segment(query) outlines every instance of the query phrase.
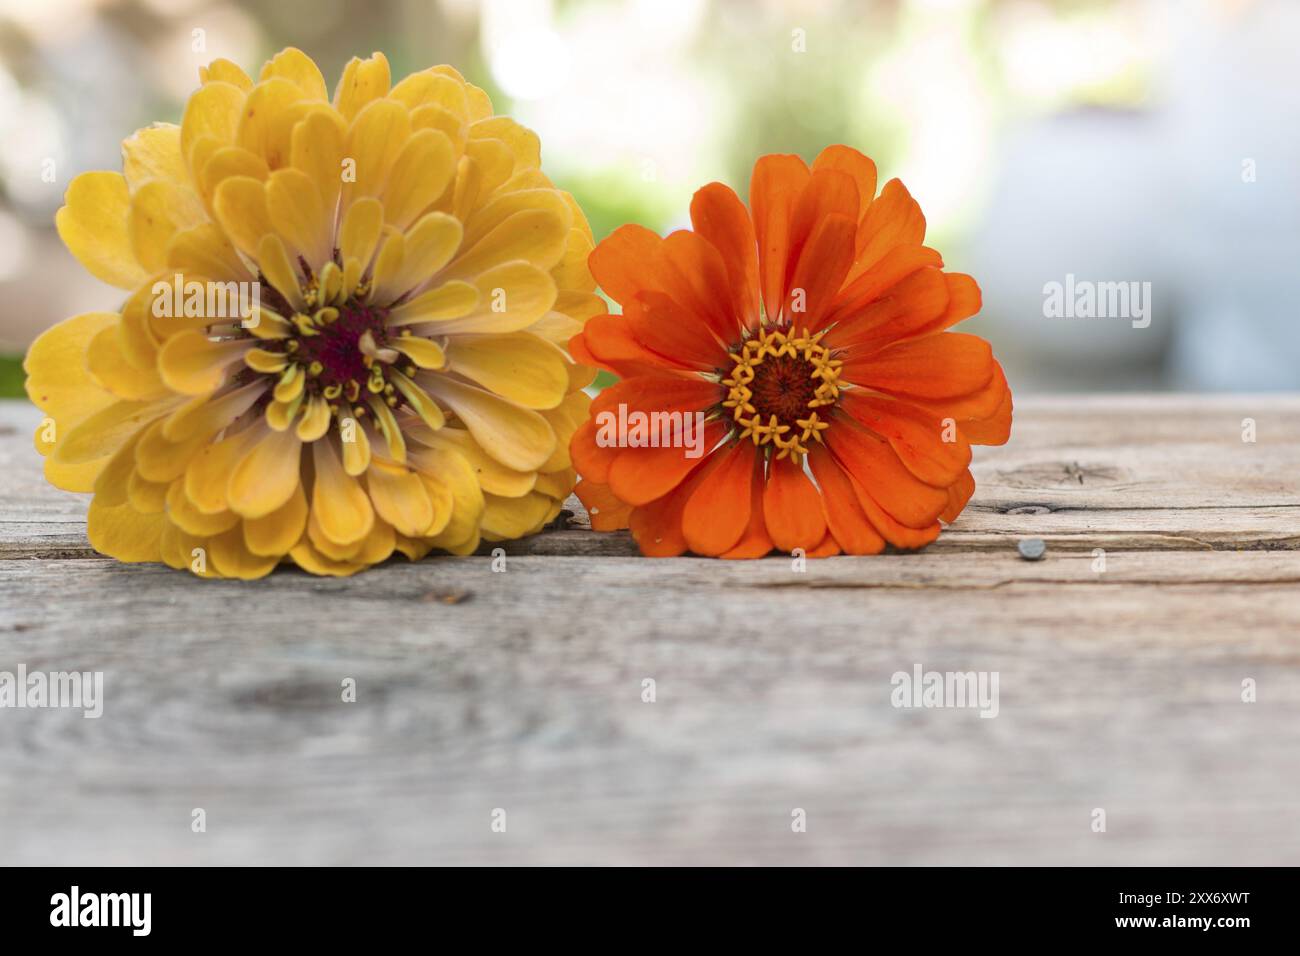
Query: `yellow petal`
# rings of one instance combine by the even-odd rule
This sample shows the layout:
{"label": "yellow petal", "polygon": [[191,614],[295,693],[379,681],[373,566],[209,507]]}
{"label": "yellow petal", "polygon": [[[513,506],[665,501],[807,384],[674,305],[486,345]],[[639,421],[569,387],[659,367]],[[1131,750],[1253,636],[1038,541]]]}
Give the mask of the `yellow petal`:
{"label": "yellow petal", "polygon": [[458,220],[444,213],[434,212],[423,216],[405,235],[405,241],[402,246],[403,254],[398,263],[381,274],[377,263],[371,300],[381,304],[388,304],[410,290],[432,278],[452,257],[460,246],[462,227]]}
{"label": "yellow petal", "polygon": [[[27,375],[26,392],[36,406],[53,417],[59,432],[65,433],[87,417],[113,403],[113,395],[101,388],[87,370],[86,354],[92,339],[104,329],[114,327],[118,320],[117,314],[109,312],[90,312],[64,320],[46,330],[33,342],[23,362],[23,368]],[[50,449],[43,449],[41,454],[48,454]]]}
{"label": "yellow petal", "polygon": [[220,58],[213,61],[204,67],[200,67],[200,77],[203,84],[214,82],[224,82],[235,86],[244,91],[251,90],[253,82],[244,71],[230,60],[224,58]]}
{"label": "yellow petal", "polygon": [[371,446],[367,431],[357,422],[349,417],[341,423],[340,432],[344,470],[348,475],[357,476],[366,471],[371,461]]}
{"label": "yellow petal", "polygon": [[447,266],[446,272],[447,278],[466,278],[471,280],[480,273],[509,261],[523,259],[545,270],[551,269],[559,260],[563,253],[569,226],[565,220],[551,211],[540,209],[529,209],[512,214]]}
{"label": "yellow petal", "polygon": [[196,165],[195,147],[203,139],[211,139],[218,148],[233,144],[247,93],[232,83],[216,81],[207,83],[194,93],[187,102],[181,124],[181,151],[196,176],[202,169]]}
{"label": "yellow petal", "polygon": [[183,440],[175,442],[168,440],[163,433],[164,420],[160,419],[149,426],[141,436],[136,448],[136,468],[142,477],[154,482],[170,482],[182,475],[197,452],[210,436],[202,435],[186,436]]}
{"label": "yellow petal", "polygon": [[277,235],[267,234],[262,236],[258,249],[258,261],[262,271],[271,284],[288,302],[295,311],[302,312],[306,306],[299,275],[281,239]]}
{"label": "yellow petal", "polygon": [[181,185],[190,185],[189,171],[180,147],[180,126],[168,123],[158,123],[139,130],[122,143],[123,163],[123,172],[130,189],[135,190],[148,181],[158,179]]}
{"label": "yellow petal", "polygon": [[233,470],[260,434],[254,429],[248,428],[241,432],[224,438],[219,442],[203,445],[190,460],[185,473],[185,497],[200,511],[207,514],[216,514],[228,510],[228,487]]}
{"label": "yellow petal", "polygon": [[315,468],[315,479],[311,500],[312,516],[328,539],[336,544],[345,545],[360,541],[370,532],[374,522],[374,511],[369,498],[357,480],[345,472],[330,441],[317,441],[312,446]]}
{"label": "yellow petal", "polygon": [[499,335],[454,336],[447,345],[447,362],[451,370],[481,384],[491,391],[527,408],[543,409],[556,407],[567,394],[569,379],[566,360],[559,348],[525,332]]}
{"label": "yellow petal", "polygon": [[91,545],[96,551],[124,562],[161,562],[161,532],[168,521],[165,514],[141,514],[128,503],[115,506],[103,506],[92,498],[87,515],[87,534]]}
{"label": "yellow petal", "polygon": [[302,443],[292,431],[276,432],[266,428],[239,461],[231,473],[227,490],[229,508],[245,518],[259,518],[281,507],[290,497],[300,482],[301,450]]}
{"label": "yellow petal", "polygon": [[440,323],[437,328],[438,334],[471,333],[508,333],[526,329],[546,315],[556,301],[557,291],[555,280],[545,271],[525,261],[514,261],[483,271],[474,279],[478,292],[479,306],[470,314]]}
{"label": "yellow petal", "polygon": [[127,498],[133,508],[142,514],[157,514],[163,512],[165,508],[166,498],[170,483],[149,481],[141,476],[138,471],[132,471],[128,477],[127,486]]}
{"label": "yellow petal", "polygon": [[569,447],[573,434],[587,420],[591,398],[581,391],[573,391],[555,408],[542,411],[541,414],[546,418],[557,438],[556,448],[549,459],[538,470],[549,472],[569,468],[572,464],[569,453]]}
{"label": "yellow petal", "polygon": [[148,401],[164,397],[169,391],[153,370],[140,370],[128,362],[121,347],[122,338],[118,325],[114,324],[103,328],[89,341],[84,358],[86,368],[97,384],[120,399]]}
{"label": "yellow petal", "polygon": [[284,371],[288,365],[288,358],[285,353],[268,351],[260,348],[252,348],[245,354],[244,359],[247,365],[256,371],[268,374],[276,374]]}
{"label": "yellow petal", "polygon": [[454,176],[456,159],[452,143],[445,133],[426,128],[411,135],[395,160],[382,195],[386,221],[401,229],[406,229],[418,216],[442,195]]}
{"label": "yellow petal", "polygon": [[393,553],[396,543],[396,534],[391,525],[377,517],[371,531],[367,536],[354,559],[366,565],[375,565],[388,559]]}
{"label": "yellow petal", "polygon": [[536,134],[507,116],[485,118],[470,125],[470,139],[489,138],[499,140],[505,143],[515,158],[515,171],[538,168],[540,164],[540,141]]}
{"label": "yellow petal", "polygon": [[376,52],[372,57],[364,60],[353,57],[345,67],[334,94],[334,104],[345,119],[351,121],[363,107],[377,98],[386,96],[390,87],[391,79],[388,61],[382,53]]}
{"label": "yellow petal", "polygon": [[275,431],[284,431],[290,427],[304,405],[305,393],[300,391],[293,399],[288,402],[273,400],[267,405],[265,416],[266,424]]}
{"label": "yellow petal", "polygon": [[517,471],[533,471],[549,458],[556,445],[555,436],[545,418],[534,411],[524,408],[496,395],[441,375],[422,376],[421,384],[432,394],[450,407],[465,424],[481,447],[496,460]]}
{"label": "yellow petal", "polygon": [[206,276],[218,281],[230,281],[247,282],[254,278],[221,228],[215,223],[209,222],[178,232],[172,239],[167,252],[167,268],[185,275],[195,274]]}
{"label": "yellow petal", "polygon": [[539,493],[546,495],[558,501],[564,501],[572,492],[577,480],[577,472],[571,468],[561,470],[543,474],[539,472],[535,489]]}
{"label": "yellow petal", "polygon": [[[519,497],[533,490],[538,478],[537,473],[532,471],[517,471],[506,467],[484,452],[466,429],[449,427],[429,434],[431,447],[454,449],[470,464],[484,492],[505,497]],[[432,464],[423,450],[411,452],[412,463],[420,467]]]}
{"label": "yellow petal", "polygon": [[349,576],[366,566],[359,563],[344,561],[335,561],[323,556],[305,537],[290,551],[290,556],[301,569],[315,575],[340,577]]}
{"label": "yellow petal", "polygon": [[128,222],[128,230],[134,257],[149,272],[161,271],[166,265],[169,246],[178,233],[206,222],[206,214],[196,194],[187,186],[183,188],[168,180],[156,179],[142,185],[131,198]]}
{"label": "yellow petal", "polygon": [[78,176],[71,181],[65,197],[65,204],[56,214],[55,220],[58,233],[65,245],[89,272],[106,283],[123,289],[133,289],[148,277],[135,257],[128,229],[130,201],[126,180],[121,174],[109,172],[88,172]]}
{"label": "yellow petal", "polygon": [[184,490],[185,483],[183,479],[172,482],[168,488],[166,498],[168,513],[171,521],[187,533],[202,537],[208,537],[222,533],[239,524],[240,518],[235,514],[227,510],[214,513],[200,511],[187,497]]}
{"label": "yellow petal", "polygon": [[242,580],[254,580],[265,576],[271,572],[280,561],[280,555],[263,556],[253,553],[245,544],[243,528],[237,525],[211,538],[208,543],[210,559],[217,572],[225,577]]}
{"label": "yellow petal", "polygon": [[286,503],[271,513],[257,519],[245,519],[243,526],[244,539],[248,550],[254,554],[266,556],[282,556],[288,554],[301,538],[306,527],[308,508],[305,494],[299,485]]}
{"label": "yellow petal", "polygon": [[304,173],[294,168],[285,168],[272,173],[266,187],[268,211],[281,237],[306,258],[312,268],[318,268],[331,258],[332,252],[332,222],[327,224],[317,185]]}
{"label": "yellow petal", "polygon": [[214,198],[214,212],[218,221],[236,247],[247,256],[256,259],[262,237],[275,231],[267,206],[265,190],[262,182],[247,176],[232,176],[222,181],[216,190]]}
{"label": "yellow petal", "polygon": [[269,168],[261,157],[242,147],[234,146],[226,146],[216,150],[204,159],[201,174],[199,178],[204,195],[210,203],[218,187],[228,178],[242,176],[265,182],[270,174]]}
{"label": "yellow petal", "polygon": [[196,436],[211,437],[229,426],[254,404],[267,391],[265,382],[256,380],[217,396],[199,395],[184,404],[162,422],[162,435],[170,441],[180,442]]}
{"label": "yellow petal", "polygon": [[508,498],[485,494],[485,507],[481,523],[483,535],[501,539],[512,539],[536,532],[546,523],[554,500],[547,496],[535,492],[516,498]]}
{"label": "yellow petal", "polygon": [[353,202],[344,217],[339,235],[339,248],[344,261],[355,259],[364,270],[369,265],[379,241],[383,224],[383,206],[377,199],[367,198]]}
{"label": "yellow petal", "polygon": [[295,83],[280,77],[273,77],[258,82],[247,96],[240,118],[235,140],[236,144],[261,157],[272,171],[288,164],[290,156],[292,127],[300,115],[292,108],[304,97],[304,93]]}
{"label": "yellow petal", "polygon": [[431,500],[435,502],[435,512],[439,499],[450,499],[450,506],[446,524],[439,530],[426,530],[426,536],[430,538],[435,547],[446,548],[462,544],[472,537],[477,541],[479,523],[484,507],[484,496],[476,475],[467,460],[457,452],[448,448],[435,449],[422,458],[421,471],[428,481]]}
{"label": "yellow petal", "polygon": [[295,125],[291,138],[290,162],[293,167],[305,173],[318,188],[322,208],[333,215],[341,187],[346,127],[341,118],[332,111],[317,110],[311,112]]}
{"label": "yellow petal", "polygon": [[95,496],[102,506],[113,507],[126,503],[128,499],[128,487],[131,477],[135,471],[135,449],[143,431],[134,434],[115,452],[108,458],[89,488],[80,490],[93,490]]}
{"label": "yellow petal", "polygon": [[209,393],[221,385],[229,367],[242,361],[244,355],[251,346],[248,339],[232,339],[218,342],[193,329],[186,329],[169,338],[159,352],[159,368],[162,379],[169,388],[187,395],[197,395]]}
{"label": "yellow petal", "polygon": [[346,156],[355,162],[355,180],[343,182],[345,201],[349,203],[358,197],[376,197],[381,194],[397,157],[410,135],[408,111],[398,103],[386,99],[373,101],[363,108],[353,121],[346,144]]}
{"label": "yellow petal", "polygon": [[443,368],[447,361],[445,353],[441,346],[429,339],[416,335],[402,335],[389,339],[389,345],[409,358],[420,368],[437,370]]}
{"label": "yellow petal", "polygon": [[[479,183],[479,194],[485,197],[502,187],[511,177],[514,171],[515,159],[508,146],[499,140],[493,139],[469,139],[465,145],[465,156],[473,164]],[[472,214],[472,208],[465,211]]]}
{"label": "yellow petal", "polygon": [[393,87],[388,97],[402,103],[412,111],[424,106],[435,105],[463,118],[468,118],[469,105],[464,82],[428,70],[409,75]]}
{"label": "yellow petal", "polygon": [[409,537],[416,537],[424,533],[432,521],[434,516],[432,504],[419,475],[406,468],[373,460],[366,475],[368,492],[376,512],[398,532]]}
{"label": "yellow petal", "polygon": [[313,442],[321,438],[328,431],[331,421],[331,413],[328,402],[319,395],[312,395],[307,401],[306,410],[297,428],[297,435],[304,443]]}
{"label": "yellow petal", "polygon": [[456,319],[471,313],[479,302],[479,293],[475,286],[458,279],[445,283],[406,302],[389,313],[388,324],[390,328],[429,322]]}
{"label": "yellow petal", "polygon": [[423,422],[432,429],[441,429],[445,423],[445,415],[432,398],[418,385],[405,375],[395,369],[389,369],[388,376],[409,405]]}
{"label": "yellow petal", "polygon": [[99,410],[63,433],[53,448],[52,459],[62,464],[83,464],[108,457],[132,436],[170,408],[166,402],[146,402],[118,401]]}
{"label": "yellow petal", "polygon": [[324,100],[328,97],[327,88],[323,76],[314,61],[299,49],[292,47],[287,47],[265,64],[258,79],[264,80],[274,77],[281,77],[295,84],[304,95],[312,99]]}
{"label": "yellow petal", "polygon": [[305,386],[305,375],[301,366],[296,364],[289,367],[282,375],[278,383],[273,390],[273,396],[276,402],[291,403],[302,394]]}
{"label": "yellow petal", "polygon": [[517,212],[533,210],[545,210],[551,212],[563,221],[566,232],[572,226],[573,210],[558,190],[542,188],[499,194],[473,213],[465,225],[465,244],[470,247]]}

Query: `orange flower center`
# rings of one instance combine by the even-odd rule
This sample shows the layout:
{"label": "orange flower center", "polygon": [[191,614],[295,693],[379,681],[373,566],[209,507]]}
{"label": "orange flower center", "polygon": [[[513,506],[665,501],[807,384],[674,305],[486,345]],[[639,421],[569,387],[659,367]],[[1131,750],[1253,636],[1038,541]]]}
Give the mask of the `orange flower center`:
{"label": "orange flower center", "polygon": [[756,337],[748,339],[730,355],[735,364],[729,376],[721,381],[729,390],[722,407],[731,409],[738,441],[749,437],[758,446],[770,444],[776,449],[776,458],[807,454],[809,440],[821,441],[821,432],[830,425],[820,417],[827,407],[835,405],[839,395],[838,377],[842,362],[832,358],[830,350],[820,344],[822,335],[796,334],[788,329],[761,329]]}

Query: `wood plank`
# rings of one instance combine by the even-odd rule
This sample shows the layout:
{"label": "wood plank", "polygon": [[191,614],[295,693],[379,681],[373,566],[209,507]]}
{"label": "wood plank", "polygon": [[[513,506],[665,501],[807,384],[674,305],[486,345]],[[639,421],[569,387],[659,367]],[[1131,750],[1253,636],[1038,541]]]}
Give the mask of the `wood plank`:
{"label": "wood plank", "polygon": [[[1294,798],[1300,730],[1300,554],[1117,554],[1099,577],[1087,556],[1060,554],[1034,564],[1008,556],[916,555],[869,562],[833,558],[798,574],[782,559],[751,563],[514,557],[496,574],[488,558],[436,559],[342,582],[286,572],[253,589],[235,582],[194,582],[161,568],[89,561],[0,561],[0,619],[9,622],[1,664],[105,671],[105,716],[96,721],[57,711],[4,711],[0,836],[4,862],[201,862],[844,863],[1300,863],[1300,825]],[[920,662],[926,669],[999,672],[1000,716],[988,721],[967,710],[896,711],[889,702],[891,674]],[[190,808],[207,810],[208,833],[189,833]],[[1107,809],[1109,833],[1089,832],[1092,808]],[[1240,703],[1241,680],[1258,681],[1260,703]],[[809,812],[808,833],[790,833],[792,808]],[[507,834],[490,832],[491,811],[508,810]],[[358,680],[357,703],[340,701],[342,678]],[[655,704],[639,699],[645,677],[658,682]]]}
{"label": "wood plank", "polygon": [[[1121,397],[1035,398],[1021,402],[1013,441],[1003,448],[976,448],[976,494],[967,510],[928,551],[997,551],[1012,548],[1017,537],[1042,536],[1052,548],[1174,550],[1294,549],[1300,546],[1300,396]],[[38,411],[25,403],[0,402],[0,467],[5,494],[0,501],[0,557],[94,557],[84,537],[85,496],[70,495],[44,483],[29,437],[40,420]],[[592,534],[579,502],[569,499],[572,517],[562,529],[504,546],[510,554],[631,556],[637,552],[628,535]],[[1241,441],[1244,418],[1256,421],[1256,443]]]}
{"label": "wood plank", "polygon": [[[257,584],[197,580],[158,566],[127,566],[90,554],[84,543],[84,499],[46,488],[28,440],[35,413],[16,403],[0,408],[0,669],[103,671],[104,717],[91,721],[70,710],[0,709],[0,863],[517,863],[1300,864],[1300,563],[1297,490],[1300,398],[1162,398],[1024,401],[1014,443],[982,454],[975,505],[925,553],[813,562],[633,558],[628,540],[575,526],[512,545],[501,574],[487,556],[400,561],[349,580],[317,579],[288,568]],[[982,720],[973,709],[895,709],[890,676],[919,664],[926,670],[998,672],[999,716]],[[1020,560],[1013,542],[1028,534],[1049,540],[1044,561]],[[1237,449],[1245,416],[1257,418],[1258,444]],[[206,809],[207,833],[190,832],[192,808]],[[807,833],[790,832],[793,808],[807,810]],[[491,832],[492,809],[508,811],[507,833]],[[1107,810],[1107,833],[1089,829],[1095,807]],[[357,702],[341,701],[341,680],[357,680]],[[1258,703],[1241,702],[1245,679],[1257,682]],[[656,680],[656,702],[641,701],[643,679]],[[1100,572],[1092,548],[1107,550]]]}

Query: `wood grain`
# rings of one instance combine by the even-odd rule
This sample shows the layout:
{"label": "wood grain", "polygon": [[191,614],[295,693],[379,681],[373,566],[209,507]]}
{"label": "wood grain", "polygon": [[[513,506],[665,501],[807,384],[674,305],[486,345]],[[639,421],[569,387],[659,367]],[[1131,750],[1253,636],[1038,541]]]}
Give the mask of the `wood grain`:
{"label": "wood grain", "polygon": [[[125,566],[94,555],[84,543],[84,500],[47,487],[28,438],[39,416],[21,403],[0,404],[0,669],[104,671],[104,717],[86,721],[77,710],[0,710],[0,863],[545,863],[636,864],[867,863],[1300,864],[1300,397],[1126,397],[1022,401],[1011,445],[977,451],[978,492],[968,511],[926,552],[807,563],[640,559],[625,536],[592,534],[577,503],[566,527],[509,546],[503,574],[484,556],[394,563],[349,580],[321,580],[287,569],[256,585],[199,581],[158,566]],[[998,672],[999,716],[982,720],[973,709],[895,709],[890,677],[919,663],[927,670]],[[1044,561],[1021,561],[1014,544],[1029,535],[1049,542]],[[807,833],[791,832],[791,809],[807,811]],[[207,833],[190,832],[194,807],[207,811]],[[1091,832],[1093,808],[1107,810],[1107,833]],[[507,810],[507,832],[491,831],[493,809]],[[1256,420],[1257,442],[1240,441],[1245,417]],[[343,679],[357,681],[357,702],[341,701]],[[1256,681],[1258,702],[1241,702],[1245,679]],[[656,702],[641,701],[644,679],[656,681]]]}

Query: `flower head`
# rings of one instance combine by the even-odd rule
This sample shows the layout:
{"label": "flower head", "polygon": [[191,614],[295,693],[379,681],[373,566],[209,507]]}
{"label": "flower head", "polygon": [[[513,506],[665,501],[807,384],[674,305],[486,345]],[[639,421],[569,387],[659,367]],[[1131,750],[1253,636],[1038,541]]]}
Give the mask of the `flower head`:
{"label": "flower head", "polygon": [[[924,245],[925,220],[917,204],[897,179],[877,193],[875,163],[846,146],[823,150],[810,169],[798,156],[765,155],[754,166],[748,210],[732,190],[717,182],[697,191],[690,210],[694,229],[660,237],[637,225],[622,226],[595,249],[589,263],[598,282],[623,308],[622,315],[596,315],[569,344],[575,359],[611,370],[623,378],[592,401],[591,419],[574,434],[570,450],[583,479],[576,488],[599,531],[628,526],[644,554],[661,556],[685,553],[742,558],[798,549],[811,556],[922,547],[961,512],[974,490],[970,445],[1004,443],[1009,435],[1012,405],[1007,382],[986,341],[947,329],[980,311],[980,291],[970,276],[944,272],[939,254]],[[698,415],[704,430],[699,450],[661,439],[680,415]],[[639,412],[650,429],[612,441],[599,425],[621,410],[620,422]]]}
{"label": "flower head", "polygon": [[89,272],[131,293],[120,311],[79,315],[52,328],[33,344],[26,361],[28,395],[48,415],[35,439],[51,482],[68,490],[93,492],[87,527],[94,548],[125,561],[161,561],[206,575],[257,578],[287,558],[312,573],[347,574],[401,551],[414,560],[434,548],[467,554],[484,539],[511,538],[537,530],[554,517],[576,478],[568,454],[568,439],[585,412],[591,370],[573,364],[559,346],[603,308],[585,264],[593,239],[579,206],[541,174],[537,136],[507,117],[494,116],[487,96],[449,67],[433,67],[392,85],[383,54],[349,62],[331,100],[319,69],[304,53],[287,48],[265,64],[256,83],[225,59],[206,67],[179,124],[143,128],[123,144],[124,173],[90,172],[74,179],[56,219],[60,236]]}

